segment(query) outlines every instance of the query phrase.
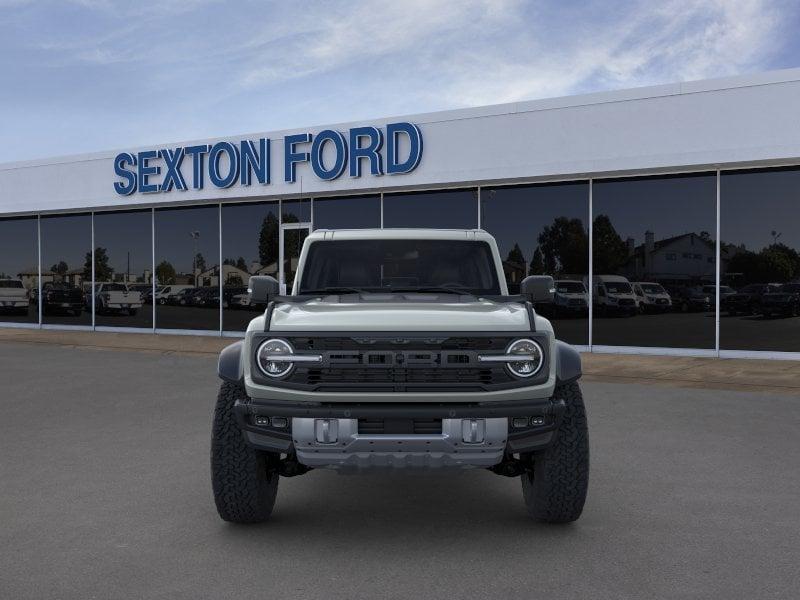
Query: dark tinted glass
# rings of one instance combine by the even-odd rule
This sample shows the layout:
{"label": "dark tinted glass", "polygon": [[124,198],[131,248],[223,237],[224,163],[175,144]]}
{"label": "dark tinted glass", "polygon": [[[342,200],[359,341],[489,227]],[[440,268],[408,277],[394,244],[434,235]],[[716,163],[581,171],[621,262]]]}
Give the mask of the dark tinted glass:
{"label": "dark tinted glass", "polygon": [[384,228],[435,228],[468,229],[477,227],[477,190],[460,190],[424,192],[384,195]]}
{"label": "dark tinted glass", "polygon": [[36,300],[38,285],[38,227],[36,218],[0,219],[0,322],[17,322],[38,323],[38,306]]}
{"label": "dark tinted glass", "polygon": [[728,172],[721,175],[721,283],[731,288],[722,292],[720,300],[720,345],[722,349],[800,352],[800,294],[796,285],[778,285],[800,281],[800,169]]}
{"label": "dark tinted glass", "polygon": [[[599,345],[702,348],[709,349],[715,347],[715,284],[716,174],[701,175],[597,181],[593,185],[593,245],[594,301],[593,343]],[[662,290],[644,284],[658,284]]]}
{"label": "dark tinted glass", "polygon": [[485,242],[440,240],[355,240],[351,241],[319,241],[310,246],[299,293],[316,290],[347,288],[369,291],[415,291],[428,292],[438,286],[466,293],[497,295],[500,291],[490,248]]}
{"label": "dark tinted glass", "polygon": [[223,289],[223,329],[227,331],[244,331],[250,320],[263,308],[250,305],[247,287],[250,275],[267,275],[278,278],[278,253],[279,235],[278,202],[262,203],[223,205],[222,212]]}
{"label": "dark tinted glass", "polygon": [[310,223],[311,219],[311,204],[310,199],[304,199],[300,200],[285,200],[281,202],[282,210],[282,219],[284,223]]}
{"label": "dark tinted glass", "polygon": [[[282,289],[287,293],[291,293],[294,277],[298,266],[300,253],[304,240],[308,233],[308,228],[294,228],[284,227],[283,234],[283,270]],[[311,223],[311,203],[309,198],[300,200],[281,201],[282,213],[282,226],[295,223]]]}
{"label": "dark tinted glass", "polygon": [[313,204],[314,220],[314,229],[343,229],[366,228],[380,228],[380,196],[356,196],[356,197],[315,199]]}
{"label": "dark tinted glass", "polygon": [[41,217],[42,286],[42,323],[92,326],[91,309],[86,307],[85,300],[91,297],[91,214]]}
{"label": "dark tinted glass", "polygon": [[496,237],[510,294],[519,293],[519,283],[526,275],[552,274],[556,283],[556,292],[553,303],[536,306],[537,311],[551,319],[558,338],[573,344],[588,344],[588,295],[584,283],[587,277],[589,260],[588,251],[589,191],[588,183],[576,183],[492,188],[481,188],[481,227]]}
{"label": "dark tinted glass", "polygon": [[[95,326],[152,328],[152,219],[151,210],[130,212],[94,213],[95,266]],[[91,308],[91,297],[88,297],[88,308]]]}
{"label": "dark tinted glass", "polygon": [[156,295],[156,328],[211,330],[219,330],[219,210],[217,206],[155,210],[155,272],[157,283],[163,287]]}

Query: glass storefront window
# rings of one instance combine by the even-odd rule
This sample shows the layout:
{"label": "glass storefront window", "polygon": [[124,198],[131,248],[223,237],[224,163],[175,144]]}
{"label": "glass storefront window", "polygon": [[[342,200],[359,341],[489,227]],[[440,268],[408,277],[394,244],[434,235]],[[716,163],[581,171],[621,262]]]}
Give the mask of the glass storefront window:
{"label": "glass storefront window", "polygon": [[38,229],[37,218],[32,218],[18,218],[0,219],[0,322],[35,323],[39,321],[37,298],[38,290]]}
{"label": "glass storefront window", "polygon": [[249,321],[265,307],[251,305],[246,291],[250,275],[267,275],[278,278],[278,259],[279,233],[278,202],[254,203],[223,205],[222,211],[223,299],[223,330],[228,331],[245,331]]}
{"label": "glass storefront window", "polygon": [[537,311],[551,319],[558,338],[573,344],[588,345],[588,297],[587,288],[589,257],[588,231],[589,213],[589,185],[585,182],[488,188],[481,188],[481,227],[496,237],[510,293],[519,293],[519,282],[527,275],[549,274],[553,276],[556,284],[554,303],[537,306]]}
{"label": "glass storefront window", "polygon": [[721,174],[720,220],[721,230],[720,348],[724,350],[747,350],[800,352],[800,168],[727,172]]}
{"label": "glass storefront window", "polygon": [[477,189],[466,189],[408,193],[402,194],[385,194],[383,204],[385,228],[428,228],[471,229],[477,227]]}
{"label": "glass storefront window", "polygon": [[41,292],[42,312],[42,323],[49,324],[92,326],[91,304],[87,305],[87,298],[91,300],[92,264],[91,238],[92,232],[92,218],[90,214],[47,216],[41,218],[42,288]]}
{"label": "glass storefront window", "polygon": [[380,196],[372,195],[370,196],[362,196],[315,199],[313,203],[314,229],[343,229],[380,228]]}
{"label": "glass storefront window", "polygon": [[156,327],[160,329],[220,330],[219,313],[220,300],[219,287],[219,208],[214,206],[168,209],[156,209],[155,214],[155,272],[157,287],[155,298],[156,304]]}
{"label": "glass storefront window", "polygon": [[603,345],[713,349],[715,345],[716,261],[716,173],[705,174],[594,181],[593,187],[593,344]]}
{"label": "glass storefront window", "polygon": [[[95,305],[95,326],[152,328],[152,212],[148,210],[122,212],[94,213],[95,267],[94,304]],[[89,296],[87,308],[91,308],[91,296]]]}

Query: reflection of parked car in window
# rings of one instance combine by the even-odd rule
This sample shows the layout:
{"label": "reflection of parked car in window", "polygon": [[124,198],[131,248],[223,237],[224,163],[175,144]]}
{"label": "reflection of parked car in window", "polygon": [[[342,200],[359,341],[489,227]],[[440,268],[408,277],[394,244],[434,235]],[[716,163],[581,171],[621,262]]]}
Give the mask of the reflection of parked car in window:
{"label": "reflection of parked car in window", "polygon": [[745,314],[754,314],[758,312],[761,299],[763,295],[778,290],[780,286],[779,284],[749,284],[734,294],[727,296],[721,303],[721,309],[727,311],[730,315]]}
{"label": "reflection of parked car in window", "polygon": [[184,287],[174,293],[170,293],[166,298],[166,304],[172,305],[187,306],[191,305],[193,295],[201,288],[197,288],[190,286],[172,286],[175,287]]}
{"label": "reflection of parked car in window", "polygon": [[42,309],[44,313],[62,312],[69,313],[79,316],[82,312],[84,304],[83,294],[79,288],[63,283],[45,282],[42,287]]}
{"label": "reflection of parked car in window", "polygon": [[[127,312],[131,316],[135,315],[137,311],[142,305],[141,294],[137,291],[131,291],[125,284],[117,283],[95,283],[95,310],[96,314],[101,314]],[[86,302],[87,307],[91,307],[91,294],[87,293]]]}
{"label": "reflection of parked car in window", "polygon": [[232,301],[235,296],[247,293],[247,288],[243,286],[223,286],[223,308],[227,308],[232,306]]}
{"label": "reflection of parked car in window", "polygon": [[[152,284],[139,283],[137,284],[129,284],[127,288],[131,291],[135,291],[140,293],[141,297],[142,304],[151,304],[153,291]],[[160,289],[161,285],[160,287],[156,289]]]}
{"label": "reflection of parked car in window", "polygon": [[242,293],[233,296],[230,301],[229,308],[242,310],[251,308],[250,299],[250,293]]}
{"label": "reflection of parked car in window", "polygon": [[557,316],[564,315],[584,315],[588,314],[588,294],[583,282],[576,280],[558,280],[554,282],[555,290],[552,310]]}
{"label": "reflection of parked car in window", "polygon": [[769,317],[773,315],[787,317],[800,315],[800,283],[788,283],[783,285],[777,290],[771,291],[762,295],[758,311],[765,316]]}
{"label": "reflection of parked car in window", "polygon": [[637,306],[640,312],[646,313],[659,312],[665,312],[671,310],[672,306],[672,301],[670,295],[660,284],[651,282],[632,282],[632,286],[636,297]]}
{"label": "reflection of parked car in window", "polygon": [[164,305],[173,302],[169,302],[170,296],[174,296],[184,290],[194,288],[190,285],[167,285],[157,290],[155,297],[157,304]]}
{"label": "reflection of parked car in window", "polygon": [[196,288],[190,292],[192,293],[187,292],[189,299],[189,304],[193,306],[204,307],[219,307],[219,288],[215,286],[213,287]]}
{"label": "reflection of parked car in window", "polygon": [[[737,293],[735,290],[729,286],[725,285],[721,285],[719,288],[720,304],[722,305],[724,303],[725,299]],[[716,292],[716,286],[712,285],[706,285],[702,287],[703,292],[708,294],[711,299],[713,304]]]}
{"label": "reflection of parked car in window", "polygon": [[703,292],[703,288],[699,286],[690,286],[677,289],[672,294],[673,306],[682,312],[706,312],[714,309],[714,304],[711,296],[707,293]]}
{"label": "reflection of parked car in window", "polygon": [[593,277],[595,292],[593,299],[597,315],[616,314],[631,316],[637,313],[637,302],[630,283],[624,276],[610,275],[598,275]]}
{"label": "reflection of parked car in window", "polygon": [[28,291],[24,286],[21,280],[17,279],[0,279],[0,311],[23,314],[27,314],[30,301]]}

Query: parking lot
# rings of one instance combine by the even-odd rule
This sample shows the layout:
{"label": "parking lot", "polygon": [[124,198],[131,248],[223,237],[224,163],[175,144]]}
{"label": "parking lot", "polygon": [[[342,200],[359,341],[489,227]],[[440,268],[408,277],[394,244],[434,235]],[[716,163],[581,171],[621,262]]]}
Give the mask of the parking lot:
{"label": "parking lot", "polygon": [[532,524],[524,511],[519,482],[486,472],[386,473],[344,477],[324,470],[282,481],[273,520],[259,527],[228,526],[217,518],[211,497],[208,462],[210,421],[217,384],[213,355],[55,347],[39,343],[0,342],[3,388],[0,427],[0,515],[0,596],[10,598],[349,598],[472,597],[529,598],[543,596],[586,598],[796,598],[800,528],[800,441],[795,430],[800,417],[799,396],[592,382],[584,383],[591,434],[592,468],[589,499],[583,517],[570,527]]}

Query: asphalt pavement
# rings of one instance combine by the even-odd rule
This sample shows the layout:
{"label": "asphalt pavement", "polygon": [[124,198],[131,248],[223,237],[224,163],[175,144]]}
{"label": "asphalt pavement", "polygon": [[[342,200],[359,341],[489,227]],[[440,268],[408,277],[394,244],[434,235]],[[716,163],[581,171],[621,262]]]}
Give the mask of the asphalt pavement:
{"label": "asphalt pavement", "polygon": [[800,403],[797,396],[593,382],[584,385],[590,427],[592,464],[589,496],[583,518],[567,527],[531,523],[523,506],[519,481],[480,471],[339,475],[324,470],[282,481],[272,521],[255,527],[233,526],[218,520],[211,496],[208,459],[210,423],[217,383],[214,356],[80,348],[0,341],[0,598],[116,599],[295,598],[622,598],[797,598],[800,579],[800,441]]}

